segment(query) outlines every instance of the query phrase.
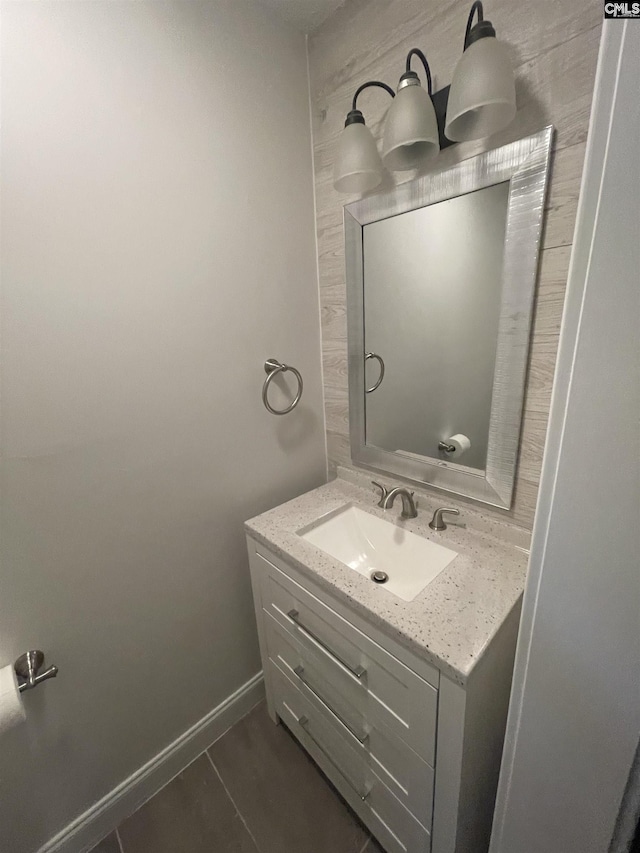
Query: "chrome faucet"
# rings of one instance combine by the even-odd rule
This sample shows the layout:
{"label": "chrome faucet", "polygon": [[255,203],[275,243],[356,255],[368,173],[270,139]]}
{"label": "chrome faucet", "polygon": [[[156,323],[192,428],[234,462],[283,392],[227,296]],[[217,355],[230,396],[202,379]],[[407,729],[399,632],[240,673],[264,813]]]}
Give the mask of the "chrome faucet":
{"label": "chrome faucet", "polygon": [[414,492],[409,492],[406,488],[400,487],[396,487],[388,492],[381,507],[385,510],[392,507],[396,497],[400,496],[402,500],[402,509],[401,518],[410,519],[417,517],[417,511],[416,504],[413,497]]}

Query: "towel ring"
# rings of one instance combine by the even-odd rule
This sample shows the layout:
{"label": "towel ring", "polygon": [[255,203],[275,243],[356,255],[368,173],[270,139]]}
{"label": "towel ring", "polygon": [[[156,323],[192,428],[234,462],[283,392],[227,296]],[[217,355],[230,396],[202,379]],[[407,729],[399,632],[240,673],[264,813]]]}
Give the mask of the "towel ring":
{"label": "towel ring", "polygon": [[[293,367],[277,361],[276,359],[270,358],[265,362],[264,367],[267,377],[265,380],[262,391],[262,398],[265,408],[271,413],[275,415],[284,415],[290,413],[298,404],[301,398],[303,390],[303,380],[299,371]],[[286,372],[291,371],[296,377],[298,384],[298,390],[294,399],[288,407],[282,410],[278,410],[273,408],[268,401],[268,389],[272,380],[277,374]]]}
{"label": "towel ring", "polygon": [[378,360],[380,367],[380,374],[377,382],[370,388],[365,388],[367,395],[373,392],[379,387],[383,380],[385,373],[385,365],[383,360],[381,356],[372,352],[370,352],[365,355],[365,362],[370,359],[374,359]]}

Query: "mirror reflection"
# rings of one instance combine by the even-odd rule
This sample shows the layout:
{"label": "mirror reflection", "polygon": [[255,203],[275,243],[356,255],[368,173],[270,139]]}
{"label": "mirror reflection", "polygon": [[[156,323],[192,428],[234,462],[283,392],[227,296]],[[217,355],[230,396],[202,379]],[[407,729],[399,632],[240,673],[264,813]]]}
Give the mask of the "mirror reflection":
{"label": "mirror reflection", "polygon": [[486,466],[487,450],[501,301],[501,284],[510,182],[504,182],[365,225],[362,230],[363,252],[365,395],[365,444],[410,456],[437,458],[483,472]]}

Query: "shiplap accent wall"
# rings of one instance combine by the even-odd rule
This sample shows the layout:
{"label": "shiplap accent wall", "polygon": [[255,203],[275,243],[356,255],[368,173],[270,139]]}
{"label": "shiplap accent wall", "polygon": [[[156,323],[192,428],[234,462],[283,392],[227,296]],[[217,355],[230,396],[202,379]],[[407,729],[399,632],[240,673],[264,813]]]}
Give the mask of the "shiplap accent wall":
{"label": "shiplap accent wall", "polygon": [[[461,160],[552,125],[557,129],[536,300],[517,481],[513,506],[509,513],[476,504],[481,511],[507,518],[524,527],[532,527],[544,445],[556,354],[588,126],[601,25],[602,3],[565,0],[536,0],[535,4],[515,0],[486,0],[484,16],[493,22],[499,37],[509,45],[516,74],[518,114],[510,127],[487,140],[459,144],[443,151],[430,169],[444,169]],[[342,206],[357,198],[339,195],[332,187],[333,153],[356,87],[367,80],[380,79],[396,88],[409,49],[417,45],[427,53],[436,90],[450,83],[461,50],[470,3],[440,0],[351,0],[309,38],[309,55],[319,266],[325,403],[330,471],[338,465],[350,466],[348,407],[347,337]],[[376,139],[380,140],[383,119],[391,99],[382,90],[368,89],[357,101]],[[396,173],[395,181],[410,180],[419,173]],[[392,187],[390,178],[378,191]]]}

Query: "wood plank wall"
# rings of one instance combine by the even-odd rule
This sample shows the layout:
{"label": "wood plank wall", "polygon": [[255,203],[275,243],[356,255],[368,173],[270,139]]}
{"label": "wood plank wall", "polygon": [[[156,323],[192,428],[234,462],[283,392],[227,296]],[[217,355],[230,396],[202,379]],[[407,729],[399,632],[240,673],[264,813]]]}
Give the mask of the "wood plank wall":
{"label": "wood plank wall", "polygon": [[[460,144],[442,152],[432,169],[445,168],[462,159],[529,134],[551,124],[557,128],[537,293],[516,489],[513,507],[508,514],[476,503],[475,508],[527,528],[532,527],[546,431],[552,383],[588,125],[603,12],[600,0],[534,0],[485,0],[485,17],[492,21],[499,37],[509,45],[516,74],[518,114],[510,127],[490,139]],[[445,0],[350,0],[308,38],[316,199],[325,402],[330,472],[338,465],[350,466],[348,413],[347,338],[342,206],[356,198],[338,195],[332,187],[333,152],[355,89],[365,80],[380,79],[396,88],[409,48],[419,45],[428,56],[436,90],[449,83],[461,49],[470,3]],[[378,141],[389,99],[382,90],[370,89],[357,102]],[[417,173],[396,173],[396,182],[412,179]],[[391,187],[391,180],[379,189]]]}

